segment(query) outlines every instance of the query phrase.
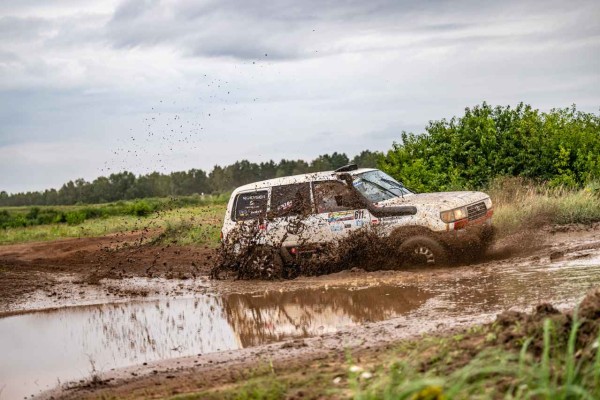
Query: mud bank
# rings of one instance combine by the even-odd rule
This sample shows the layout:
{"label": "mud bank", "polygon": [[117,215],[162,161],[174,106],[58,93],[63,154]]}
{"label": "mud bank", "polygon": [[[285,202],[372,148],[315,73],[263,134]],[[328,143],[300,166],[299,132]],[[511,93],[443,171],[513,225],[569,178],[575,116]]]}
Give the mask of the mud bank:
{"label": "mud bank", "polygon": [[[115,297],[109,291],[120,297],[146,296],[154,291],[136,283],[134,278],[177,280],[183,282],[207,275],[216,253],[212,248],[195,246],[159,246],[148,243],[149,237],[142,232],[129,233],[93,238],[69,239],[57,241],[0,246],[0,314],[8,312],[25,311],[31,307],[22,304],[30,300],[34,308],[59,307],[66,305],[89,302],[90,296],[105,301]],[[172,292],[175,285],[168,285],[160,292],[164,295]],[[119,280],[135,282],[131,285],[114,284]],[[106,287],[100,286],[100,281],[109,283]],[[104,297],[100,296],[101,292],[109,295]],[[42,302],[43,297],[48,301]]]}

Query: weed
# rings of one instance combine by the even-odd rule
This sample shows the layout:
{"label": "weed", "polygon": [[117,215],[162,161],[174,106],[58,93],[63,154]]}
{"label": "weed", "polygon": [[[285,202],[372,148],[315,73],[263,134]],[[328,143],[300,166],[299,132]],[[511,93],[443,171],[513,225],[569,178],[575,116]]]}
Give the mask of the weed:
{"label": "weed", "polygon": [[494,180],[486,190],[490,195],[494,203],[494,223],[501,237],[525,229],[536,229],[545,225],[584,224],[589,224],[600,221],[600,198],[598,193],[587,189],[574,189],[566,187],[552,187],[548,185],[538,184],[519,178],[503,178]]}
{"label": "weed", "polygon": [[90,237],[101,236],[117,232],[129,232],[137,230],[159,231],[168,230],[162,238],[165,242],[184,244],[206,244],[217,247],[225,205],[219,204],[206,206],[192,206],[157,212],[149,216],[143,217],[128,215],[88,219],[78,225],[58,224],[52,224],[0,229],[0,244],[7,244],[24,242],[53,240],[72,237]]}

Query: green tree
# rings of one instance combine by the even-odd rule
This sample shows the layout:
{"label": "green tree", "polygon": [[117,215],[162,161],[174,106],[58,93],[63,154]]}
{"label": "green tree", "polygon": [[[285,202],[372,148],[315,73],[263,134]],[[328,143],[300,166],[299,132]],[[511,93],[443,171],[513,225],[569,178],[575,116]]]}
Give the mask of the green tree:
{"label": "green tree", "polygon": [[403,182],[408,186],[420,191],[446,190],[468,188],[479,188],[487,184],[494,177],[503,175],[520,176],[549,182],[553,184],[582,185],[589,181],[600,177],[600,116],[577,111],[575,106],[564,109],[554,109],[545,113],[521,103],[514,107],[494,107],[484,104],[466,109],[463,117],[430,122],[425,133],[418,134],[402,132],[400,143],[396,141],[381,162],[381,168]]}
{"label": "green tree", "polygon": [[384,155],[383,153],[378,151],[373,151],[365,150],[358,154],[352,159],[351,163],[356,165],[361,168],[378,168],[379,162],[383,159]]}

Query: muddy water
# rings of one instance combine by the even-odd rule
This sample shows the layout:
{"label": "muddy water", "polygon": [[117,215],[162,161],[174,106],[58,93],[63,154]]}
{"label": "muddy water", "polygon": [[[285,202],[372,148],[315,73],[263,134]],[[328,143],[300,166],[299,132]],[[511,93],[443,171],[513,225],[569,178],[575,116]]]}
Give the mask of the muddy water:
{"label": "muddy water", "polygon": [[237,349],[294,337],[305,337],[333,331],[364,322],[393,318],[418,309],[432,295],[413,287],[371,287],[360,290],[331,289],[253,294],[232,294],[221,297],[206,295],[193,298],[110,304],[95,306],[73,307],[47,312],[39,312],[0,319],[0,388],[4,387],[0,398],[21,398],[55,386],[59,382],[90,377],[94,371],[104,371],[113,368],[174,357]]}
{"label": "muddy water", "polygon": [[513,307],[524,308],[541,301],[569,305],[580,299],[589,287],[600,285],[600,254],[574,254],[570,259],[551,262],[534,259],[517,264],[503,263],[410,272],[411,279],[389,278],[363,287],[359,276],[353,286],[325,287],[287,291],[268,291],[250,294],[200,295],[193,298],[165,299],[69,308],[8,317],[0,319],[0,399],[22,398],[52,387],[58,383],[90,377],[94,370],[100,371],[162,359],[249,347],[290,338],[308,337],[337,331],[356,325],[395,318],[405,326],[415,326],[427,321],[438,320],[444,325],[452,325],[453,321],[464,319],[477,321],[477,316],[486,315]]}

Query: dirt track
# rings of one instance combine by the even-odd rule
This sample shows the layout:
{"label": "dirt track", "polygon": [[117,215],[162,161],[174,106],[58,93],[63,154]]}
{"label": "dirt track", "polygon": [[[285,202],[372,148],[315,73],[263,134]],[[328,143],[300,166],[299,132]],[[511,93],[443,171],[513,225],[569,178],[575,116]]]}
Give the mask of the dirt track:
{"label": "dirt track", "polygon": [[[358,288],[385,286],[415,287],[427,292],[422,303],[408,314],[388,320],[337,329],[336,334],[321,334],[285,345],[258,343],[256,347],[155,362],[101,374],[104,384],[97,387],[86,385],[78,389],[57,393],[75,398],[85,395],[97,396],[101,394],[146,397],[146,388],[151,387],[153,395],[168,395],[232,381],[247,373],[260,360],[273,360],[276,366],[302,365],[324,357],[336,359],[342,356],[344,348],[361,349],[376,348],[419,333],[445,330],[493,319],[496,313],[508,308],[525,309],[544,300],[570,307],[592,285],[600,283],[600,229],[571,228],[535,234],[528,233],[499,242],[489,255],[487,261],[472,265],[427,269],[369,272],[358,270],[311,278],[299,278],[289,281],[225,281],[209,282],[206,277],[214,254],[214,250],[191,247],[175,247],[135,246],[138,237],[78,239],[57,242],[0,247],[0,290],[8,295],[3,296],[0,313],[20,313],[35,309],[168,297],[173,299],[205,293],[224,295],[231,293],[285,293],[311,289],[339,287]],[[286,296],[270,299],[285,309]]]}
{"label": "dirt track", "polygon": [[[174,279],[185,280],[207,275],[213,258],[216,254],[215,250],[207,247],[189,246],[157,246],[145,244],[146,237],[141,233],[130,233],[93,238],[68,239],[56,241],[0,246],[0,291],[3,295],[0,299],[0,315],[7,312],[26,310],[33,307],[19,305],[36,294],[45,293],[54,307],[78,303],[80,288],[97,287],[101,279],[119,280],[137,277]],[[65,291],[64,283],[73,283],[72,287]]]}

